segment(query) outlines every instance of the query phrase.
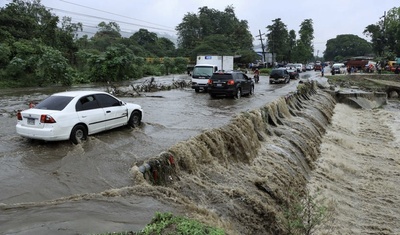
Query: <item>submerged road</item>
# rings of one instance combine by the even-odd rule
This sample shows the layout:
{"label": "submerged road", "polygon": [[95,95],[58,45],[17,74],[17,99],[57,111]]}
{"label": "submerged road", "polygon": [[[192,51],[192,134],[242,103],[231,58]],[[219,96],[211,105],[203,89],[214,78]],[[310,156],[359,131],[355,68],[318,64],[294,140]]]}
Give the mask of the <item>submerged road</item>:
{"label": "submerged road", "polygon": [[[0,136],[0,206],[0,234],[54,234],[56,229],[58,234],[87,233],[106,231],[120,231],[133,226],[131,221],[132,205],[135,204],[136,210],[145,213],[144,218],[148,221],[136,221],[139,227],[147,223],[153,216],[155,208],[173,211],[173,209],[145,197],[132,199],[116,198],[112,205],[108,202],[96,202],[95,194],[132,185],[132,179],[128,171],[135,163],[155,156],[174,144],[194,136],[205,130],[222,126],[238,113],[254,109],[296,90],[299,80],[293,80],[288,84],[269,84],[267,77],[261,75],[260,82],[256,86],[254,95],[237,100],[228,98],[211,99],[207,93],[196,93],[191,89],[180,89],[156,92],[139,97],[121,97],[125,101],[141,104],[144,110],[143,124],[140,128],[130,129],[125,127],[94,135],[81,145],[72,145],[69,141],[57,142],[45,142],[25,139],[17,135],[15,131],[16,118],[13,114],[15,110],[27,108],[28,100],[41,100],[51,93],[61,90],[60,88],[4,91],[0,98],[1,123]],[[73,198],[88,198],[87,206],[75,205]],[[315,72],[301,73],[302,79],[318,76]],[[74,87],[71,89],[95,89],[104,90],[103,87],[91,86],[87,87]]]}

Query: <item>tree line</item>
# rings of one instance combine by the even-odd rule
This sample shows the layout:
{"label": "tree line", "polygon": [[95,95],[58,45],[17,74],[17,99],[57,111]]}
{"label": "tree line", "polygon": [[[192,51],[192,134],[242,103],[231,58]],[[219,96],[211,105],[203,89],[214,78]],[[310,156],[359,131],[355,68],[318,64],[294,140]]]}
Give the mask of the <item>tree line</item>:
{"label": "tree line", "polygon": [[[119,25],[115,22],[100,22],[97,26],[97,32],[91,37],[83,33],[83,23],[73,23],[72,17],[58,17],[41,4],[40,0],[14,0],[0,10],[0,87],[25,86],[45,86],[55,84],[69,85],[79,83],[118,81],[140,78],[145,76],[162,75],[172,73],[184,73],[189,60],[195,60],[197,54],[240,55],[235,63],[248,64],[260,58],[253,48],[253,37],[249,30],[248,21],[237,19],[233,6],[228,6],[222,11],[201,7],[197,13],[188,13],[184,15],[180,24],[176,26],[177,43],[146,29],[140,29],[128,37],[122,37]],[[342,36],[328,41],[324,59],[331,60],[346,56],[373,53],[384,56],[398,53],[398,21],[392,20],[399,16],[397,7],[388,12],[385,21],[367,27],[364,33],[372,37],[372,44],[360,38],[360,43],[352,39],[354,35]],[[305,63],[314,59],[313,54],[314,49],[312,44],[314,31],[312,19],[307,19],[302,22],[297,36],[295,30],[288,30],[286,25],[279,18],[272,21],[271,25],[266,26],[267,52],[273,53],[275,61],[300,62]],[[149,60],[145,58],[163,58],[163,60]]]}

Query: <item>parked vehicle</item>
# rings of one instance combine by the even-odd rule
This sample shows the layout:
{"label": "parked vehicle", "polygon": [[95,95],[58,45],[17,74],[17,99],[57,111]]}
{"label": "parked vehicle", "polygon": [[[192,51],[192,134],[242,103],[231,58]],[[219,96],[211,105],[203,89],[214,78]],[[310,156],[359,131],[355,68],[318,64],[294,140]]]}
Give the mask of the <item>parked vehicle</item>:
{"label": "parked vehicle", "polygon": [[296,64],[292,63],[289,63],[285,65],[286,69],[297,69],[297,68]]}
{"label": "parked vehicle", "polygon": [[395,72],[396,69],[398,65],[396,62],[397,61],[388,61],[388,65],[386,70],[393,72]]}
{"label": "parked vehicle", "polygon": [[231,96],[237,99],[240,99],[242,95],[250,95],[254,94],[254,80],[242,72],[236,71],[231,71],[229,72],[220,72],[214,73],[208,81],[208,92],[210,96],[214,98],[214,97],[222,95],[223,96]]}
{"label": "parked vehicle", "polygon": [[28,138],[48,141],[69,140],[75,144],[79,143],[89,135],[121,126],[128,125],[132,127],[140,126],[143,115],[143,111],[140,105],[125,102],[105,92],[97,91],[70,91],[53,94],[32,108],[17,113],[18,122],[16,126],[16,132],[20,135]]}
{"label": "parked vehicle", "polygon": [[289,73],[286,68],[276,68],[278,69],[273,69],[270,74],[269,81],[270,84],[275,83],[289,83],[290,81],[290,77]]}
{"label": "parked vehicle", "polygon": [[296,69],[287,69],[288,73],[289,73],[290,79],[299,79],[299,74]]}
{"label": "parked vehicle", "polygon": [[299,73],[303,72],[303,65],[300,63],[296,63],[298,64],[295,64],[298,74]]}
{"label": "parked vehicle", "polygon": [[369,60],[365,59],[350,59],[346,61],[346,67],[351,68],[352,68],[357,71],[360,70],[360,71],[364,71],[364,68],[365,70],[367,63],[368,65]]}
{"label": "parked vehicle", "polygon": [[336,63],[332,65],[331,71],[332,75],[335,74],[345,74],[347,70],[346,65],[345,67],[344,63]]}
{"label": "parked vehicle", "polygon": [[314,66],[314,71],[318,71],[317,70],[321,71],[322,69],[322,64],[318,63],[317,62]]}

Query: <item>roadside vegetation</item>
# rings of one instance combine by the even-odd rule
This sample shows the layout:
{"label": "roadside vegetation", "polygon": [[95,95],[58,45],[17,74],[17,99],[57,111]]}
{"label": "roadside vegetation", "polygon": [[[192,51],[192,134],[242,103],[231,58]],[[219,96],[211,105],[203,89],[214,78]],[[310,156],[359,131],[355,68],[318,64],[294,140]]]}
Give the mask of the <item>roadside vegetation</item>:
{"label": "roadside vegetation", "polygon": [[124,232],[106,233],[100,235],[173,235],[210,235],[224,235],[225,233],[222,229],[216,228],[209,226],[203,224],[195,220],[179,216],[175,216],[170,213],[156,213],[154,217],[150,223],[144,228],[138,232],[128,231]]}
{"label": "roadside vegetation", "polygon": [[[263,44],[261,39],[255,39],[249,30],[248,22],[237,18],[233,6],[227,6],[223,12],[205,7],[199,8],[198,13],[188,13],[183,16],[181,23],[176,26],[177,37],[174,41],[143,28],[129,36],[122,32],[117,22],[98,22],[97,32],[89,33],[82,23],[74,21],[71,17],[65,16],[61,18],[53,13],[41,4],[40,0],[13,0],[0,9],[0,88],[11,87],[60,85],[67,86],[74,84],[99,82],[103,83],[137,79],[142,77],[186,73],[189,64],[193,64],[198,54],[236,55],[235,67],[248,68],[249,64],[262,58],[255,52],[253,46],[254,40],[258,40]],[[389,10],[387,15],[376,23],[365,28],[364,34],[371,38],[371,43],[354,35],[339,35],[335,38],[328,40],[324,58],[315,58],[313,45],[314,31],[312,19],[306,19],[300,23],[298,32],[288,28],[280,18],[274,19],[270,25],[266,25],[265,37],[269,46],[265,48],[266,52],[271,53],[277,62],[293,62],[306,63],[318,60],[341,60],[350,56],[362,56],[374,54],[379,61],[393,60],[396,55],[400,55],[400,44],[397,39],[400,32],[399,8],[394,8]]]}
{"label": "roadside vegetation", "polygon": [[284,227],[287,235],[310,235],[314,234],[316,228],[322,225],[326,228],[328,228],[332,225],[333,221],[333,216],[335,212],[335,206],[334,202],[325,200],[324,198],[318,198],[319,194],[312,194],[307,189],[302,196],[297,192],[292,189],[287,190],[286,200],[283,205],[283,215],[280,221]]}
{"label": "roadside vegetation", "polygon": [[[132,80],[147,76],[155,76],[186,73],[188,64],[195,60],[197,54],[201,53],[231,55],[238,54],[242,55],[241,60],[248,62],[253,61],[257,56],[252,47],[252,38],[246,21],[237,19],[233,7],[228,7],[222,12],[205,7],[199,10],[199,14],[193,14],[189,13],[183,17],[183,22],[176,27],[179,33],[178,42],[172,41],[146,29],[140,29],[131,35],[127,36],[116,22],[98,22],[97,31],[89,36],[82,23],[74,21],[71,17],[66,16],[61,19],[41,4],[40,0],[14,0],[0,9],[0,87],[12,87],[61,85],[65,86],[82,83],[100,83]],[[215,32],[215,24],[226,25],[226,27],[220,27],[219,33]],[[190,37],[193,31],[197,31],[198,38]],[[241,36],[232,38],[233,29],[238,29],[234,33]],[[205,18],[212,18],[213,22],[206,21]],[[203,30],[198,30],[199,24]],[[232,39],[226,42],[227,37]]]}
{"label": "roadside vegetation", "polygon": [[[301,194],[296,191],[288,189],[287,194],[283,200],[281,205],[282,215],[279,220],[285,232],[283,235],[309,235],[314,234],[315,229],[319,226],[323,226],[328,229],[333,222],[332,218],[335,212],[335,207],[334,203],[323,198],[319,198],[317,193],[313,194],[307,190]],[[168,235],[172,234],[187,235],[191,235],[195,234],[200,235],[222,235],[226,234],[223,229],[210,226],[195,220],[180,216],[176,216],[171,213],[161,213],[157,212],[149,224],[139,231],[134,231],[112,232],[97,235]]]}

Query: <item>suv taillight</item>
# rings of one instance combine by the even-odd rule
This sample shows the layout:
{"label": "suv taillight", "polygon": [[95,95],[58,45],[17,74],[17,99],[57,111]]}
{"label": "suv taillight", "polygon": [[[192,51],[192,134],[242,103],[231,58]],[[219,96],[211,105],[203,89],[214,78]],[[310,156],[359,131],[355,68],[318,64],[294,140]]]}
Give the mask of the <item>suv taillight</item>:
{"label": "suv taillight", "polygon": [[56,123],[56,121],[49,115],[43,114],[42,116],[41,114],[40,122],[43,123]]}
{"label": "suv taillight", "polygon": [[234,85],[235,83],[236,82],[232,79],[227,81],[227,85]]}
{"label": "suv taillight", "polygon": [[207,84],[212,84],[212,80],[210,79],[209,78]]}

